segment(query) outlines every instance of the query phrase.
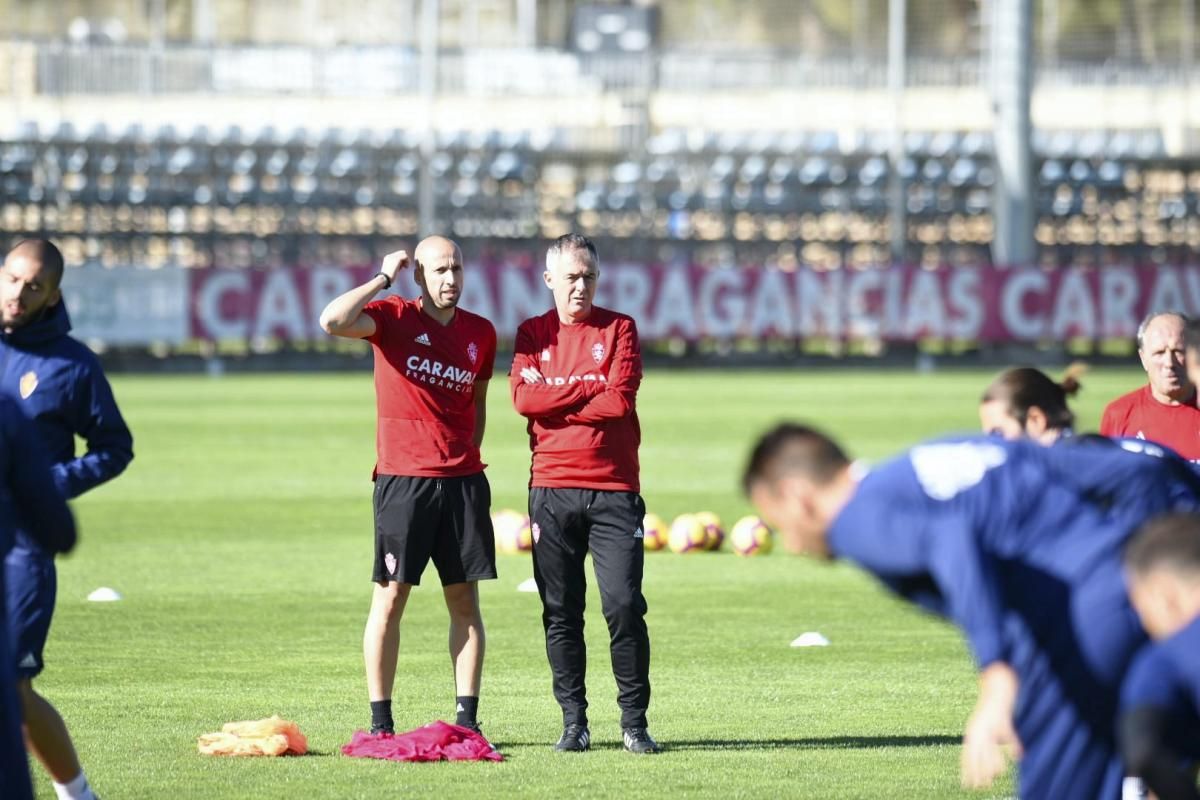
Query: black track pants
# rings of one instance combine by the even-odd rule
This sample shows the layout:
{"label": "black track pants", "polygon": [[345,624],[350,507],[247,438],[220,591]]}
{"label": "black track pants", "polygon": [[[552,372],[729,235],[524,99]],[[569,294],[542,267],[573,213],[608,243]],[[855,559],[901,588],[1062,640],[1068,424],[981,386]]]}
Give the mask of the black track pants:
{"label": "black track pants", "polygon": [[645,727],[650,695],[649,671],[650,645],[644,617],[648,608],[641,589],[644,559],[642,529],[645,507],[642,498],[635,492],[534,488],[530,490],[529,512],[534,533],[533,563],[534,573],[543,606],[543,621],[555,697],[563,711],[564,725],[587,722],[586,709],[584,615],[586,584],[584,560],[591,550],[603,611],[609,629],[612,666],[617,685],[622,727]]}

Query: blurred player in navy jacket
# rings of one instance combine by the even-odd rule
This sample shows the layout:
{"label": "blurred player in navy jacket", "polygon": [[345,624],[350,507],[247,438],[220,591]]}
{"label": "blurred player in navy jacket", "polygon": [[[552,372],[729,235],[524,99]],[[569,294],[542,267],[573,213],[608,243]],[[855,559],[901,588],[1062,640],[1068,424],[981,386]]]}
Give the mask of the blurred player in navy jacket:
{"label": "blurred player in navy jacket", "polygon": [[[32,425],[11,399],[0,395],[0,555],[7,554],[12,547],[17,529],[22,529],[48,552],[67,552],[74,546],[76,535],[73,519],[51,476],[49,461]],[[0,615],[0,782],[5,799],[22,800],[33,797],[22,734],[20,701],[17,694],[7,624]],[[0,571],[0,590],[3,590],[4,576]]]}
{"label": "blurred player in navy jacket", "polygon": [[966,786],[986,786],[1006,768],[1006,756],[1021,757],[1020,796],[1027,798],[1118,798],[1123,776],[1114,736],[1118,689],[1132,655],[1147,639],[1129,603],[1121,571],[1121,548],[1140,522],[1177,505],[1181,496],[1196,500],[1174,484],[1180,479],[1172,464],[1103,444],[1047,448],[1028,440],[1004,441],[992,437],[942,441],[921,445],[869,472],[854,465],[831,439],[808,427],[784,424],[766,434],[753,449],[744,485],[761,514],[778,528],[789,550],[854,561],[902,596],[953,621],[963,629],[981,671],[979,699],[965,730],[961,773]]}
{"label": "blurred player in navy jacket", "polygon": [[1156,643],[1141,651],[1130,670],[1122,690],[1120,734],[1121,751],[1130,774],[1141,777],[1160,800],[1197,799],[1196,767],[1200,762],[1200,516],[1179,514],[1157,518],[1146,525],[1129,544],[1125,557],[1131,599],[1144,626]]}

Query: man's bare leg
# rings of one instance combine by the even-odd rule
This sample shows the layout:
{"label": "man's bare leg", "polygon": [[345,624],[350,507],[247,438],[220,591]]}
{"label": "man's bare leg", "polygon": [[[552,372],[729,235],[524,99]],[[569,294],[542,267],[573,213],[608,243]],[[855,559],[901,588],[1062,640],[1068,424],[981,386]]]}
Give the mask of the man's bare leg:
{"label": "man's bare leg", "polygon": [[372,712],[372,732],[394,732],[390,706],[398,660],[399,626],[412,584],[384,582],[374,585],[371,606],[363,637],[363,650],[369,698]]}
{"label": "man's bare leg", "polygon": [[51,778],[59,797],[86,800],[94,797],[88,785],[70,736],[64,721],[53,705],[35,691],[30,680],[26,678],[18,681],[18,694],[21,700],[23,716],[23,728],[28,749],[42,764]]}
{"label": "man's bare leg", "polygon": [[477,581],[444,586],[444,594],[450,618],[449,637],[449,650],[454,672],[457,699],[456,723],[467,727],[478,728],[476,716],[485,648],[485,633],[480,610]]}

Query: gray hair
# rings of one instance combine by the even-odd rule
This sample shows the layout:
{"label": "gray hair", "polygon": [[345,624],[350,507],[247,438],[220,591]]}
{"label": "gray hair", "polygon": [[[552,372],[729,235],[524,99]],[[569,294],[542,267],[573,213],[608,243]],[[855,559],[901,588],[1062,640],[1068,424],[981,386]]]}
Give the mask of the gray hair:
{"label": "gray hair", "polygon": [[1151,323],[1158,318],[1163,317],[1174,317],[1180,320],[1185,327],[1190,323],[1189,317],[1181,312],[1173,311],[1155,311],[1147,314],[1143,319],[1137,328],[1136,337],[1137,347],[1138,351],[1142,351],[1144,343],[1144,338],[1146,330]]}
{"label": "gray hair", "polygon": [[564,253],[572,253],[588,266],[594,269],[599,269],[599,260],[595,245],[588,237],[575,233],[570,233],[559,237],[553,242],[547,252],[546,261],[547,269],[553,269],[560,255]]}

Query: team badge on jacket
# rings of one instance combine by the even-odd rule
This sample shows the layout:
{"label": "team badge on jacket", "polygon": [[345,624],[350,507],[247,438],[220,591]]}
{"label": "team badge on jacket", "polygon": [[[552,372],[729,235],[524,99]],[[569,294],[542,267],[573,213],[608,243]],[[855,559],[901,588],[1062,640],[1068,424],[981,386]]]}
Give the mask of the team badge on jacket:
{"label": "team badge on jacket", "polygon": [[594,360],[597,364],[601,364],[605,354],[605,349],[603,343],[598,342],[593,344],[591,352]]}
{"label": "team badge on jacket", "polygon": [[477,346],[473,341],[467,345],[467,354],[472,365],[475,365],[478,357],[478,350]]}
{"label": "team badge on jacket", "polygon": [[35,372],[31,371],[21,376],[19,383],[19,391],[22,399],[28,399],[36,389],[38,385],[38,378]]}

